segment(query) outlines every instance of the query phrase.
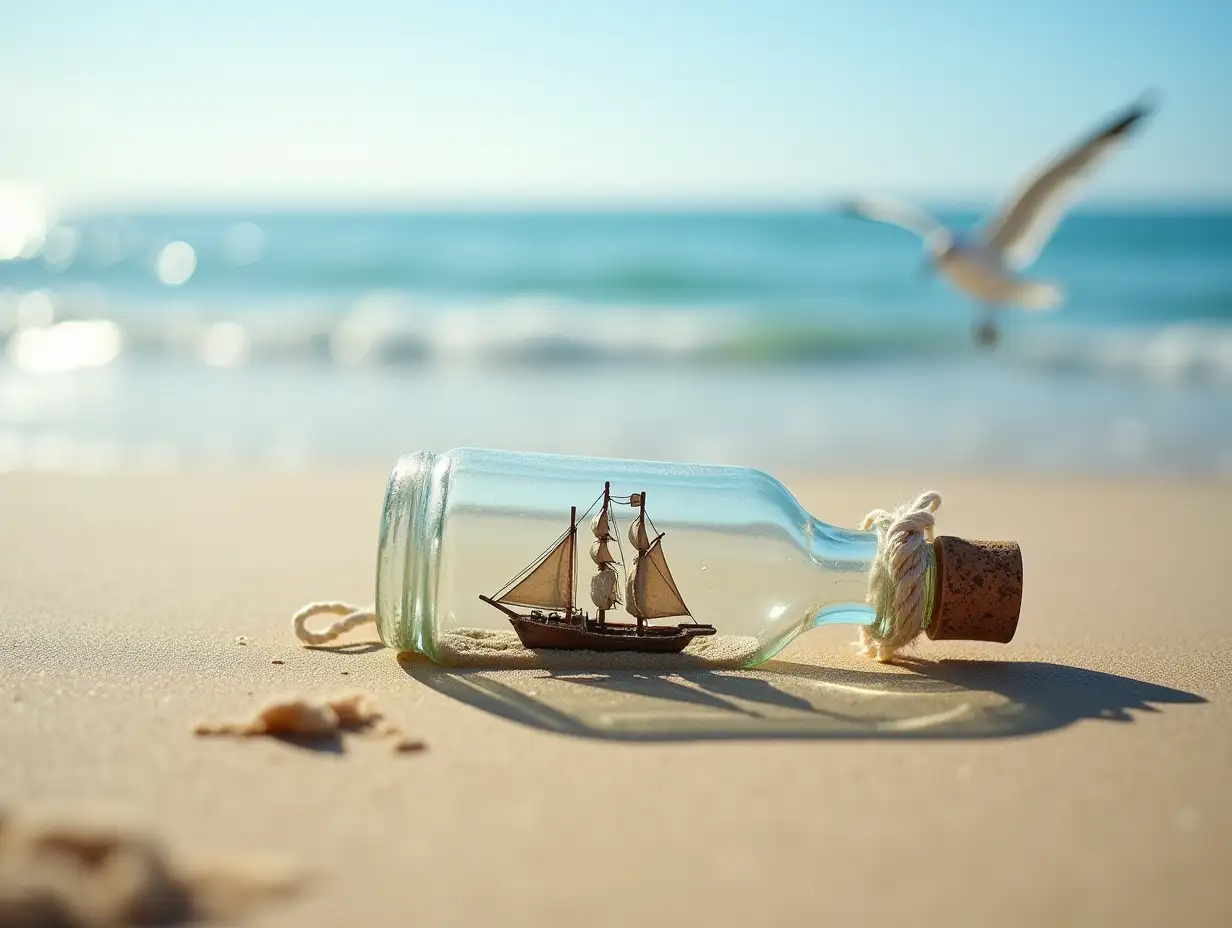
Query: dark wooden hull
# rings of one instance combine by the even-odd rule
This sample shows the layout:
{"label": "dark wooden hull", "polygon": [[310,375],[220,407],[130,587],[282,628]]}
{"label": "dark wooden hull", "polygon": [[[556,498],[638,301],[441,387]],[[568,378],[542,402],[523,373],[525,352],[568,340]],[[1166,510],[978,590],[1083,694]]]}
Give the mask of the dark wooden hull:
{"label": "dark wooden hull", "polygon": [[506,614],[523,644],[529,649],[552,649],[673,653],[683,650],[694,637],[716,635],[715,626],[696,624],[673,626],[643,626],[640,634],[635,624],[606,622],[602,625],[575,615],[570,621],[558,616],[522,615],[482,595],[482,600],[499,609]]}

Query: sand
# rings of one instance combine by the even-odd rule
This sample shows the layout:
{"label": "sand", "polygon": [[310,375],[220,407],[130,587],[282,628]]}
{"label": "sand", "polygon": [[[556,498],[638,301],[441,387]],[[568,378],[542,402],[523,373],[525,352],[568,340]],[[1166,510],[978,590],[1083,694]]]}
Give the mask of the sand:
{"label": "sand", "polygon": [[[1027,587],[1018,639],[1011,645],[924,644],[912,665],[877,667],[853,654],[850,630],[819,629],[802,636],[762,670],[439,670],[416,658],[398,659],[357,630],[338,648],[302,649],[289,637],[289,614],[309,599],[370,600],[383,472],[357,474],[102,476],[6,476],[0,488],[0,807],[98,802],[134,811],[176,851],[276,855],[314,874],[310,887],[252,913],[257,926],[464,924],[506,925],[755,924],[1226,924],[1232,921],[1232,888],[1223,877],[1232,859],[1232,575],[1226,529],[1232,506],[1229,484],[907,477],[786,479],[815,514],[846,523],[931,485],[946,494],[942,531],[1022,542]],[[326,694],[344,688],[371,693],[388,719],[432,748],[398,759],[382,739],[344,738],[313,745],[268,738],[195,738],[191,727],[202,719],[245,718],[272,693]]]}
{"label": "sand", "polygon": [[186,861],[169,851],[157,838],[138,825],[96,810],[68,807],[55,812],[0,814],[0,926],[7,928],[117,928],[128,925],[174,925],[209,920],[233,920],[272,898],[287,896],[300,882],[286,865],[228,859],[214,863]]}
{"label": "sand", "polygon": [[622,670],[652,670],[733,669],[741,667],[757,653],[758,641],[750,636],[720,635],[694,639],[682,652],[675,654],[620,652],[531,650],[524,647],[515,632],[478,629],[458,629],[441,635],[438,644],[438,659],[447,666],[499,669],[540,669],[544,668]]}

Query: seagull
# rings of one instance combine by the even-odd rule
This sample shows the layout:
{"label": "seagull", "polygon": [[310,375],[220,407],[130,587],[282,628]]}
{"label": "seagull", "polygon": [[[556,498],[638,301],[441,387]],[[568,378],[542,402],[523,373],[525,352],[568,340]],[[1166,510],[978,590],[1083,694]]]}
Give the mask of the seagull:
{"label": "seagull", "polygon": [[859,198],[845,203],[843,211],[859,218],[891,224],[912,232],[924,241],[926,269],[935,269],[958,290],[982,303],[986,310],[973,332],[977,344],[988,348],[995,344],[999,335],[992,311],[1005,306],[1016,306],[1029,311],[1054,310],[1065,297],[1058,285],[1025,276],[1022,272],[1034,262],[1057,227],[1084,177],[1129,135],[1131,130],[1154,111],[1152,104],[1140,99],[1039,171],[988,221],[964,236],[944,226],[926,212],[910,204],[879,198]]}

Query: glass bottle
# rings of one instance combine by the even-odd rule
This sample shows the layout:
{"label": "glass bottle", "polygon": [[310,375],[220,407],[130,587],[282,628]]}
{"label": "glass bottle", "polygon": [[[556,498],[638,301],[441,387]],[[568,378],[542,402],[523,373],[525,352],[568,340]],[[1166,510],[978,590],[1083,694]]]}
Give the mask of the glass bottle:
{"label": "glass bottle", "polygon": [[[388,647],[421,653],[443,665],[524,663],[529,659],[588,665],[603,659],[610,666],[672,660],[692,666],[749,667],[769,659],[807,628],[836,623],[870,626],[880,620],[865,598],[879,539],[874,532],[839,529],[810,516],[783,485],[763,471],[742,467],[666,463],[467,449],[437,453],[422,451],[400,457],[389,477],[380,530],[376,599],[379,634]],[[937,623],[937,558],[929,554],[925,631],[931,636],[1008,641],[1017,619],[1017,600],[995,607],[996,616],[974,615],[960,603],[948,607],[949,623]],[[972,575],[965,567],[954,572],[957,582]]]}

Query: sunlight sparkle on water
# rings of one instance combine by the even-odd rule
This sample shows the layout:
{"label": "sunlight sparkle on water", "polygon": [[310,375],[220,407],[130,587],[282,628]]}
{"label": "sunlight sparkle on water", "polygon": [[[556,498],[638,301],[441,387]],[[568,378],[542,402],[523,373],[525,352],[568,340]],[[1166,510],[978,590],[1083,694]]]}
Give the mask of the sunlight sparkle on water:
{"label": "sunlight sparkle on water", "polygon": [[19,369],[34,373],[59,373],[83,368],[102,367],[118,357],[122,340],[120,329],[116,324],[107,320],[74,320],[48,326],[38,326],[21,329],[10,340],[7,347],[8,359]]}
{"label": "sunlight sparkle on water", "polygon": [[80,235],[76,230],[65,226],[55,226],[48,232],[43,243],[41,254],[44,262],[49,268],[55,271],[61,271],[69,267],[75,258],[80,240]]}
{"label": "sunlight sparkle on water", "polygon": [[241,324],[231,321],[222,321],[212,325],[205,333],[200,344],[200,356],[207,365],[214,367],[231,367],[242,363],[247,359],[250,347],[248,334]]}
{"label": "sunlight sparkle on water", "polygon": [[45,208],[33,191],[16,185],[0,183],[0,261],[33,257],[41,247],[47,230],[48,218]]}
{"label": "sunlight sparkle on water", "polygon": [[177,286],[183,284],[193,276],[197,265],[196,251],[185,241],[176,241],[168,244],[160,251],[156,264],[156,273],[161,282],[170,286]]}

